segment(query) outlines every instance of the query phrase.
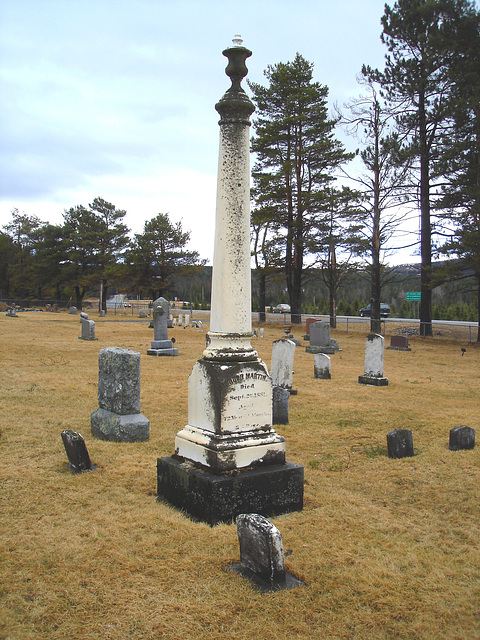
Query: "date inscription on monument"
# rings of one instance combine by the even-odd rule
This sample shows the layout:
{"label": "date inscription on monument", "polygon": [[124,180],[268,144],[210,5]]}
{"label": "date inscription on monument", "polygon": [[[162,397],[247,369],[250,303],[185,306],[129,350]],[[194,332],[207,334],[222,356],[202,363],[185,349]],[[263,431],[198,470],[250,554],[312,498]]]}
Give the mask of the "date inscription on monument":
{"label": "date inscription on monument", "polygon": [[224,402],[221,418],[223,425],[222,432],[230,432],[253,431],[271,424],[271,382],[269,377],[266,373],[254,372],[248,370],[232,377]]}

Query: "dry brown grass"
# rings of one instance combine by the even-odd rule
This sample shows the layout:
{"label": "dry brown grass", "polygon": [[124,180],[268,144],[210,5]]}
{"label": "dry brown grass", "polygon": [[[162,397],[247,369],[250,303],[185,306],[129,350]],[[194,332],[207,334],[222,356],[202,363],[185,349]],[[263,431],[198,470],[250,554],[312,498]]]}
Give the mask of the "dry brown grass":
{"label": "dry brown grass", "polygon": [[[332,332],[344,350],[332,356],[332,381],[313,379],[313,356],[297,347],[294,382],[299,394],[290,401],[290,424],[277,430],[286,437],[288,459],[305,465],[305,510],[273,519],[292,553],[287,568],[306,581],[307,587],[262,596],[238,576],[221,570],[239,557],[235,525],[208,526],[191,521],[166,505],[156,502],[156,457],[172,454],[175,434],[187,420],[187,377],[203,349],[205,334],[194,329],[173,329],[181,355],[176,359],[146,357],[152,334],[147,323],[127,322],[125,317],[97,321],[97,342],[81,341],[78,315],[23,313],[17,319],[0,316],[0,352],[2,357],[0,467],[2,508],[0,550],[2,564],[0,637],[9,640],[134,640],[210,638],[239,640],[255,638],[344,639],[430,638],[471,639],[480,636],[480,529],[479,516],[480,478],[479,445],[474,451],[448,451],[448,431],[460,423],[479,429],[480,346],[446,339],[411,339],[412,352],[385,351],[385,372],[390,384],[384,389],[357,385],[358,375],[362,373],[366,327]],[[147,443],[123,444],[98,441],[90,436],[89,415],[97,406],[98,350],[109,345],[130,348],[142,353],[142,412],[151,420],[151,437]],[[83,434],[97,471],[75,476],[68,471],[60,432],[72,428]],[[411,459],[391,460],[386,456],[386,433],[395,428],[412,428],[416,455]],[[254,342],[269,366],[272,341],[282,335],[281,324],[268,324],[263,338]]]}

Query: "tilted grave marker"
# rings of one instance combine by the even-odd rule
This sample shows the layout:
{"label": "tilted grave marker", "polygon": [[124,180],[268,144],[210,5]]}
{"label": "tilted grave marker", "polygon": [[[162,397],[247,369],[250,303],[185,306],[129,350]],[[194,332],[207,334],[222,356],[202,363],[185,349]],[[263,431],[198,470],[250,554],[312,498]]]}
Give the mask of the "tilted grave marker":
{"label": "tilted grave marker", "polygon": [[227,571],[238,573],[252,582],[255,587],[264,593],[303,586],[305,583],[294,576],[285,569],[284,551],[282,537],[279,530],[266,518],[258,514],[239,514],[236,519],[237,531],[240,550],[240,562],[226,567]]}

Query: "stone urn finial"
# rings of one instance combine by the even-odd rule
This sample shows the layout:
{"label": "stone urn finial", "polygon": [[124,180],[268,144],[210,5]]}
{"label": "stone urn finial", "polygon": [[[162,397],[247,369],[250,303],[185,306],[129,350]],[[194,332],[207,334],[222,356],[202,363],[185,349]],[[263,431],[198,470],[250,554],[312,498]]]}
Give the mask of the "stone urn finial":
{"label": "stone urn finial", "polygon": [[246,59],[252,55],[252,52],[243,46],[243,40],[236,36],[233,41],[233,45],[222,52],[228,59],[228,64],[225,70],[226,75],[232,80],[232,87],[228,90],[236,92],[241,91],[243,94],[243,90],[240,85],[241,81],[248,73],[248,69],[246,65]]}
{"label": "stone urn finial", "polygon": [[236,122],[250,125],[249,117],[254,112],[255,108],[253,104],[242,87],[241,83],[243,79],[248,73],[248,69],[246,65],[246,59],[252,55],[251,51],[243,46],[243,41],[239,35],[235,35],[232,46],[222,52],[228,59],[228,64],[225,70],[226,75],[231,79],[231,86],[215,106],[216,109],[221,116],[220,124],[231,122]]}

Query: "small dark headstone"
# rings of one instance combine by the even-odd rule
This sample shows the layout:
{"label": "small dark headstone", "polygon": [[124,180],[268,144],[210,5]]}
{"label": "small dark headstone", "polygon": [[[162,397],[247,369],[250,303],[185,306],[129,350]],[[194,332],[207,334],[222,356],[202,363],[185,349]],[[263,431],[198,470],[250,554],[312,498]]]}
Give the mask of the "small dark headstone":
{"label": "small dark headstone", "polygon": [[63,430],[61,435],[70,465],[71,473],[79,473],[92,470],[92,466],[84,439],[78,432],[71,430]]}
{"label": "small dark headstone", "polygon": [[397,429],[387,434],[387,442],[388,456],[391,458],[401,458],[414,456],[413,439],[413,435],[411,431],[406,429]]}
{"label": "small dark headstone", "polygon": [[227,570],[236,572],[248,579],[259,589],[264,592],[293,588],[305,584],[285,570],[283,544],[280,532],[267,518],[258,514],[239,514],[236,519],[237,528],[240,550],[240,563],[236,563],[227,568]]}
{"label": "small dark headstone", "polygon": [[387,349],[397,350],[412,351],[409,347],[409,341],[408,336],[400,335],[392,335],[390,345]]}
{"label": "small dark headstone", "polygon": [[273,399],[272,397],[273,405],[273,424],[287,424],[289,421],[289,404],[290,390],[279,386],[273,386]]}
{"label": "small dark headstone", "polygon": [[451,429],[449,436],[449,450],[455,451],[465,449],[473,449],[475,445],[475,437],[476,433],[474,429],[467,426],[459,426]]}

